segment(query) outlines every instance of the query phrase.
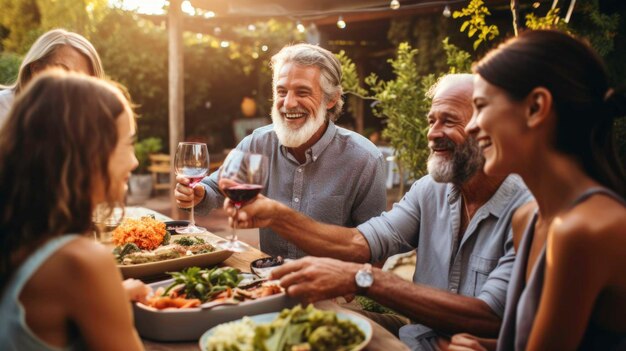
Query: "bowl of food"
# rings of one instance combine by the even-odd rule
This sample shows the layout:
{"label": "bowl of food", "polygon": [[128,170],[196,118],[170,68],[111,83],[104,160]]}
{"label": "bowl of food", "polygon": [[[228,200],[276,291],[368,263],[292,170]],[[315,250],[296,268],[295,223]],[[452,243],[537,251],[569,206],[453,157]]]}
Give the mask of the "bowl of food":
{"label": "bowl of food", "polygon": [[252,261],[250,265],[251,272],[255,274],[261,278],[267,278],[272,270],[277,267],[285,263],[287,261],[281,256],[277,256],[275,257],[265,257]]}
{"label": "bowl of food", "polygon": [[218,325],[207,331],[200,337],[199,344],[201,350],[206,351],[231,350],[274,350],[278,351],[289,350],[338,350],[355,351],[362,350],[368,344],[372,337],[372,328],[370,324],[364,317],[348,312],[337,312],[317,309],[310,305],[305,308],[298,305],[291,309],[285,309],[280,312],[249,316],[233,322]]}
{"label": "bowl of food", "polygon": [[238,319],[244,316],[280,311],[285,308],[289,308],[300,302],[295,299],[287,296],[276,282],[269,282],[247,273],[242,273],[233,268],[227,267],[204,269],[197,267],[190,267],[178,272],[170,272],[173,278],[150,284],[151,292],[144,302],[133,303],[135,325],[138,332],[144,338],[159,341],[186,341],[197,340],[208,329],[216,325]]}

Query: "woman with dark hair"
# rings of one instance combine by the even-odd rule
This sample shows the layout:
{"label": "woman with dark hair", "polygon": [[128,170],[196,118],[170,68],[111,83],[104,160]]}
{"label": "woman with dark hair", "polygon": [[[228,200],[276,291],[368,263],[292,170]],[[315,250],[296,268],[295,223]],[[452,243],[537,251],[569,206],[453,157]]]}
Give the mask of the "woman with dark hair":
{"label": "woman with dark hair", "polygon": [[[499,350],[612,350],[626,348],[626,203],[624,199],[626,180],[616,154],[613,132],[614,119],[624,115],[624,96],[610,87],[604,65],[595,52],[582,42],[566,34],[554,31],[530,31],[510,40],[491,52],[475,66],[474,117],[465,129],[476,136],[486,160],[483,170],[489,175],[515,173],[520,174],[538,203],[519,209],[513,220],[527,218],[527,228],[522,237],[515,236],[517,257],[509,285],[505,312],[497,346]],[[451,350],[481,349],[476,338],[461,334],[452,338]]]}
{"label": "woman with dark hair", "polygon": [[142,346],[133,324],[132,315],[119,273],[110,251],[92,239],[92,214],[96,205],[105,204],[110,208],[123,201],[130,172],[137,166],[133,145],[135,130],[133,113],[119,89],[103,81],[83,75],[55,71],[39,75],[16,99],[6,124],[0,131],[0,350],[60,349],[139,350]]}

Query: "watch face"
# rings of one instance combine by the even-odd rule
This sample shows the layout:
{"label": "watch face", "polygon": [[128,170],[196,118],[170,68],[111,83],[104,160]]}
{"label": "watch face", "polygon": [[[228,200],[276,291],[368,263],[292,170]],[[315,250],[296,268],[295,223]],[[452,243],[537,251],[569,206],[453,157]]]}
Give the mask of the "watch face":
{"label": "watch face", "polygon": [[364,271],[360,270],[362,271],[358,271],[355,277],[356,283],[359,287],[365,288],[370,287],[373,283],[373,276],[371,272]]}

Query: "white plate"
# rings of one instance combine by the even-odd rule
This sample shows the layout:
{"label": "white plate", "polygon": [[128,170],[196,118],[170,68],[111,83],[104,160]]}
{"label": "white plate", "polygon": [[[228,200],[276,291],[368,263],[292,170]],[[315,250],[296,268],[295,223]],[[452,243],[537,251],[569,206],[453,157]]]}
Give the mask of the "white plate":
{"label": "white plate", "polygon": [[[231,256],[233,251],[217,250],[213,252],[180,257],[161,261],[137,264],[122,265],[120,264],[117,265],[121,272],[124,278],[140,278],[158,275],[167,272],[179,271],[185,268],[193,266],[203,267],[207,267],[219,264]],[[208,243],[215,246],[214,240],[213,236],[207,235],[198,234],[184,236],[191,236],[202,237]],[[171,237],[170,242],[177,239],[180,236],[176,235]]]}
{"label": "white plate", "polygon": [[[363,317],[357,314],[346,312],[335,312],[339,320],[348,320],[355,324],[365,335],[364,341],[350,350],[351,351],[358,351],[363,349],[370,341],[372,337],[372,328],[370,323]],[[265,323],[269,323],[276,319],[279,315],[279,312],[269,313],[248,317],[257,324]],[[202,351],[206,350],[207,339],[213,334],[217,325],[202,334],[199,341],[199,346]],[[234,321],[238,323],[241,319]]]}

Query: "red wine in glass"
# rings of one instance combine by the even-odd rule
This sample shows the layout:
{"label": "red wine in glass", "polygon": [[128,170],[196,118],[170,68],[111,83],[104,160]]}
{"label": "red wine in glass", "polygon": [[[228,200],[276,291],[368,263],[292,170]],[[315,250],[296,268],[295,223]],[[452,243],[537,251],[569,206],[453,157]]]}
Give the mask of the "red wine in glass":
{"label": "red wine in glass", "polygon": [[[228,198],[233,202],[235,210],[234,218],[238,218],[238,210],[244,203],[251,200],[261,192],[267,180],[268,165],[269,161],[265,155],[250,153],[235,149],[230,152],[220,169],[218,177],[221,189]],[[236,225],[236,221],[233,221],[232,234],[228,240],[217,243],[217,246],[223,249],[237,252],[241,252],[247,250],[246,246],[237,240]]]}
{"label": "red wine in glass", "polygon": [[236,207],[240,207],[246,202],[252,199],[258,195],[262,191],[263,187],[262,185],[250,184],[238,184],[238,185],[227,187],[223,189],[227,197],[232,200]]}
{"label": "red wine in glass", "polygon": [[189,187],[192,188],[205,178],[205,176],[186,176],[187,179],[189,179]]}

